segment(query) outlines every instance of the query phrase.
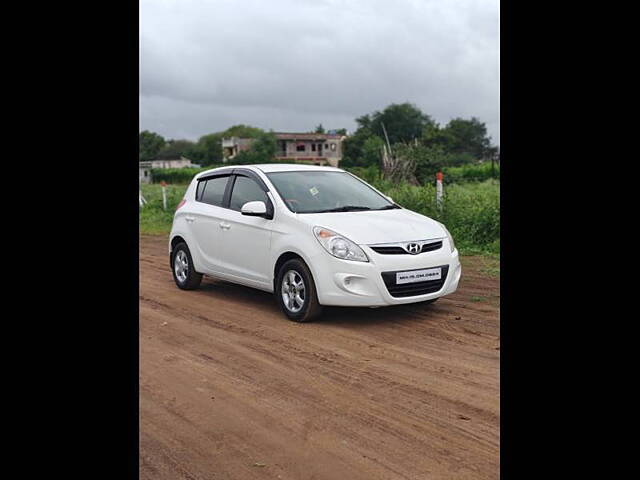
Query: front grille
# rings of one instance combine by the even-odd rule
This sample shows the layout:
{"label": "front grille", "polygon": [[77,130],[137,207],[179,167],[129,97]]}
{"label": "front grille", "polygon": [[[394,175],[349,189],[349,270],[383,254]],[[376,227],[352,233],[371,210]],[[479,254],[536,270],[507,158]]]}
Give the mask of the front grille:
{"label": "front grille", "polygon": [[393,247],[395,246],[388,247],[384,247],[380,246],[382,247],[369,247],[377,253],[389,255],[394,254],[409,254],[406,250],[401,247]]}
{"label": "front grille", "polygon": [[[388,255],[407,254],[411,254],[402,247],[398,246],[371,246],[370,248],[376,252],[380,254]],[[440,249],[444,243],[441,240],[436,242],[423,244],[421,250],[421,251],[417,253],[423,253]]]}
{"label": "front grille", "polygon": [[[442,268],[441,278],[442,279],[396,285],[396,274],[400,271],[384,272],[381,274],[386,287],[390,295],[394,297],[406,297],[423,295],[439,291],[443,286],[446,280],[449,267],[448,265],[437,267],[424,267],[427,268]],[[424,268],[416,269],[417,270],[421,270]]]}

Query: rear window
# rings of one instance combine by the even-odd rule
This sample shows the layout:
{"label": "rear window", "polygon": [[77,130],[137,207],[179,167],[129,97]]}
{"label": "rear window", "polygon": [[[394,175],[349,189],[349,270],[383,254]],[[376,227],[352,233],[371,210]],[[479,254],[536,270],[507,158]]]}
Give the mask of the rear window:
{"label": "rear window", "polygon": [[223,206],[223,200],[226,187],[229,176],[225,176],[223,177],[218,177],[209,179],[198,184],[198,193],[200,193],[200,198],[196,197],[201,202],[216,206]]}

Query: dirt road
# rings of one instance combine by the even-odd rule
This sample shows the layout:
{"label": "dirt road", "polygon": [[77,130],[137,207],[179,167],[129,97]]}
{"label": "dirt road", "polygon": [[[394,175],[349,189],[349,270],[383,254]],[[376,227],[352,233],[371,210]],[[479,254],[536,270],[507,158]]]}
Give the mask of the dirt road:
{"label": "dirt road", "polygon": [[270,294],[206,278],[198,291],[184,292],[175,287],[168,264],[165,237],[142,236],[140,250],[140,477],[144,479],[304,479],[327,480],[420,479],[497,479],[499,475],[499,281],[482,272],[482,258],[463,257],[463,276],[457,292],[433,304],[371,309],[331,308],[318,323],[296,324],[285,319]]}

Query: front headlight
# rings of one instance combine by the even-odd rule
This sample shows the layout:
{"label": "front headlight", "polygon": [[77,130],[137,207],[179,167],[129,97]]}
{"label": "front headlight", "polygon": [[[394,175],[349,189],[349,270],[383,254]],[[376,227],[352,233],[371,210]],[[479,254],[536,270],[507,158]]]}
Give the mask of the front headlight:
{"label": "front headlight", "polygon": [[365,262],[369,261],[365,253],[358,245],[346,238],[333,231],[323,227],[317,226],[313,228],[314,235],[319,242],[328,253],[336,257],[341,259]]}
{"label": "front headlight", "polygon": [[440,224],[445,231],[446,234],[451,248],[451,252],[453,252],[455,250],[455,246],[453,238],[448,230],[444,225],[445,224],[440,223]]}

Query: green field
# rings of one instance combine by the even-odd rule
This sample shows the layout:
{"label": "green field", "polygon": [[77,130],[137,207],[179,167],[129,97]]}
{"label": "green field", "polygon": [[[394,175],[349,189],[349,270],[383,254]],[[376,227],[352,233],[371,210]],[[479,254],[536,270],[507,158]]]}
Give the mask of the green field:
{"label": "green field", "polygon": [[[445,224],[454,238],[457,246],[462,254],[482,254],[497,257],[500,252],[500,183],[496,180],[487,180],[483,182],[465,183],[446,185],[444,190],[445,198],[442,213],[437,209],[434,185],[415,186],[406,184],[400,185],[393,185],[383,181],[374,182],[374,186],[393,198],[401,206],[435,219]],[[162,201],[161,186],[157,184],[142,184],[141,189],[148,203],[140,209],[140,232],[147,234],[167,234],[170,230],[175,209],[184,195],[187,185],[167,185],[167,211],[162,210]]]}

